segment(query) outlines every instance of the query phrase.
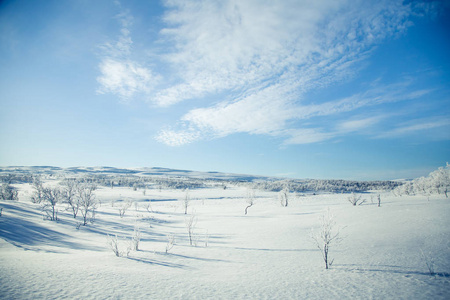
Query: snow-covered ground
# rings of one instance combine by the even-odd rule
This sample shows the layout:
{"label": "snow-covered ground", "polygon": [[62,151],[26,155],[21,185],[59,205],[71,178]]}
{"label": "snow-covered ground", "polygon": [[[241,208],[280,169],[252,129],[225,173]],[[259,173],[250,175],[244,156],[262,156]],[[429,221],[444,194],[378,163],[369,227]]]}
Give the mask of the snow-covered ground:
{"label": "snow-covered ground", "polygon": [[[450,200],[442,196],[410,196],[396,197],[389,193],[381,193],[381,208],[376,205],[376,192],[361,195],[368,200],[361,206],[352,206],[347,200],[349,194],[290,195],[289,207],[282,207],[276,192],[255,191],[255,203],[245,216],[247,188],[232,185],[225,189],[217,187],[189,190],[188,215],[184,213],[185,192],[181,190],[147,190],[145,196],[141,189],[99,187],[95,193],[101,204],[97,210],[95,222],[78,228],[82,216],[73,219],[65,204],[58,205],[58,221],[44,220],[38,204],[30,203],[32,188],[27,184],[19,184],[19,201],[0,201],[3,213],[0,219],[0,299],[300,299],[450,299]],[[311,237],[311,230],[318,231],[321,226],[321,218],[328,208],[333,215],[342,240],[330,248],[330,255],[334,262],[330,269],[326,270],[321,254]],[[141,231],[140,251],[131,251],[128,256],[116,257],[107,244],[108,236],[118,236],[120,249],[125,251],[136,227]],[[193,237],[194,246],[190,245],[186,223],[191,217],[195,218]],[[134,201],[122,219],[119,215],[119,208],[127,201]],[[171,234],[176,238],[173,247],[166,253],[168,238]],[[436,275],[430,275],[426,262],[433,264]]]}

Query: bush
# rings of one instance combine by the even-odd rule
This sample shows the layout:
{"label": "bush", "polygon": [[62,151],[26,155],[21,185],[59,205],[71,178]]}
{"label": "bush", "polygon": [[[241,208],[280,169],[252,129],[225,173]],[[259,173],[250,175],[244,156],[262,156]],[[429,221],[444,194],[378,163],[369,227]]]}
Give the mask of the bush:
{"label": "bush", "polygon": [[356,194],[352,193],[350,197],[348,197],[348,201],[354,206],[361,205],[367,201],[364,199],[362,199],[361,195],[357,196]]}
{"label": "bush", "polygon": [[18,201],[18,192],[14,187],[7,183],[3,183],[0,192],[0,199],[5,200],[13,200]]}

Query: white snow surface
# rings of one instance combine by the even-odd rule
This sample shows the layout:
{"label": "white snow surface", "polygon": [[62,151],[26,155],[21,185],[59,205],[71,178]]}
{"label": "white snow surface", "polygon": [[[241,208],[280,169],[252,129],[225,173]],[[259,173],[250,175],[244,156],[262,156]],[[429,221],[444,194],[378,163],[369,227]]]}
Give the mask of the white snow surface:
{"label": "white snow surface", "polygon": [[[382,205],[377,207],[375,193],[361,194],[368,201],[361,206],[352,206],[347,200],[347,194],[290,195],[289,207],[281,207],[277,193],[256,190],[256,203],[245,213],[247,188],[231,185],[226,189],[214,187],[190,190],[188,214],[184,214],[183,200],[186,192],[179,190],[147,190],[145,194],[140,189],[99,187],[95,195],[101,203],[97,210],[95,222],[76,228],[82,217],[74,219],[63,203],[58,205],[58,221],[44,220],[38,204],[30,202],[32,187],[28,184],[18,184],[20,201],[0,201],[3,213],[0,219],[0,298],[7,299],[450,299],[450,200],[442,196],[409,196],[397,197],[387,193],[381,193]],[[326,270],[321,254],[310,236],[311,230],[318,231],[321,224],[321,217],[328,209],[333,213],[342,241],[330,248],[330,256],[335,260],[330,269]],[[107,245],[107,235],[117,235],[124,250],[135,228],[139,226],[142,238],[138,251],[131,251],[129,256],[116,257]],[[190,246],[185,220],[193,215],[197,219],[193,233],[196,246]],[[120,219],[118,209],[126,200],[136,201]],[[175,235],[175,246],[166,254],[167,235]],[[432,260],[437,274],[431,276],[425,263]],[[151,210],[145,209],[151,199]]]}

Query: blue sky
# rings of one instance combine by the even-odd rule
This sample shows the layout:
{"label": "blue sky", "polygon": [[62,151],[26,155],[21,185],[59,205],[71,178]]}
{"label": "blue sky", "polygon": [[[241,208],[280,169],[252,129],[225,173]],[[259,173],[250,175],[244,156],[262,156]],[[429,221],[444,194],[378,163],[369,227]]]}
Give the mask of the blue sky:
{"label": "blue sky", "polygon": [[385,179],[410,178],[425,175],[450,160],[450,5],[448,1],[347,1],[335,0],[313,1],[189,1],[179,0],[157,1],[48,0],[44,1],[1,1],[0,10],[0,165],[110,166],[123,167],[156,166],[205,171],[216,171],[302,178]]}

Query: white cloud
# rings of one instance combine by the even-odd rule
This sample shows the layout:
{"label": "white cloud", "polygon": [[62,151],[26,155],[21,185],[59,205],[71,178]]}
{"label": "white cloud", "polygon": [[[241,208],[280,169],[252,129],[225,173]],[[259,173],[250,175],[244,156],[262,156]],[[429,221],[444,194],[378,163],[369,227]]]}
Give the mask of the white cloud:
{"label": "white cloud", "polygon": [[97,80],[100,84],[100,88],[98,89],[98,93],[113,93],[118,95],[123,100],[128,100],[134,95],[139,92],[149,92],[159,78],[153,75],[149,69],[142,67],[134,61],[117,59],[106,57],[100,62],[99,66],[102,76],[98,77]]}
{"label": "white cloud", "polygon": [[223,102],[213,107],[196,109],[192,110],[182,117],[183,121],[187,122],[202,131],[208,132],[212,132],[219,136],[223,136],[239,132],[245,132],[255,134],[273,134],[285,128],[286,121],[293,117],[294,112],[285,98],[281,98],[276,94],[279,90],[279,86],[270,86],[241,99],[231,102]]}
{"label": "white cloud", "polygon": [[181,83],[161,91],[157,102],[164,104],[168,96],[178,95],[180,90],[184,91],[183,95],[168,101],[175,103],[193,97],[200,97],[210,93],[231,89],[240,89],[259,84],[263,81],[284,73],[288,67],[308,63],[308,55],[317,49],[314,34],[320,21],[324,16],[324,12],[333,9],[334,5],[322,7],[323,11],[319,13],[319,7],[311,7],[300,2],[284,3],[269,1],[169,1],[170,9],[165,18],[170,27],[162,31],[165,36],[174,42],[176,51],[165,56],[170,63],[178,65],[180,72],[177,74]]}
{"label": "white cloud", "polygon": [[164,55],[168,63],[179,65],[178,83],[158,92],[155,98],[157,105],[167,106],[192,98],[197,98],[228,91],[231,100],[225,100],[213,106],[191,110],[181,118],[183,123],[197,131],[199,135],[220,137],[239,132],[280,136],[288,136],[287,144],[322,141],[331,138],[347,127],[348,132],[351,126],[363,126],[362,122],[343,124],[332,133],[317,129],[291,127],[290,121],[337,114],[368,106],[406,98],[404,91],[397,93],[395,87],[384,87],[384,92],[373,89],[364,94],[358,94],[351,97],[322,103],[302,104],[301,99],[306,91],[323,87],[351,76],[355,71],[354,65],[369,55],[371,48],[386,37],[402,31],[409,25],[407,19],[411,8],[399,1],[385,1],[370,3],[366,1],[222,1],[218,2],[204,1],[189,2],[175,0],[166,2],[169,8],[164,20],[170,25],[161,32],[174,43],[176,51]]}
{"label": "white cloud", "polygon": [[307,144],[321,142],[333,138],[338,134],[329,132],[324,132],[320,129],[308,128],[302,128],[300,129],[293,129],[286,132],[289,136],[284,142],[285,145],[298,144]]}
{"label": "white cloud", "polygon": [[[132,16],[126,11],[125,11],[116,16],[122,26],[118,39],[113,43],[108,43],[102,46],[103,56],[99,64],[99,69],[102,75],[97,77],[97,81],[100,85],[96,92],[100,94],[110,93],[118,95],[122,101],[128,101],[135,95],[141,93],[148,94],[160,79],[159,75],[155,74],[149,69],[143,66],[137,62],[130,59],[133,43],[130,34],[129,28],[133,22]],[[117,1],[116,5],[121,5]]]}
{"label": "white cloud", "polygon": [[360,119],[345,121],[338,124],[337,129],[341,132],[347,133],[348,132],[353,132],[360,131],[379,122],[384,117],[376,116],[375,117],[371,117]]}
{"label": "white cloud", "polygon": [[320,89],[353,76],[358,72],[357,66],[368,57],[375,46],[386,38],[394,36],[404,31],[411,24],[408,18],[413,12],[413,5],[400,0],[365,1],[333,0],[301,1],[241,0],[208,1],[165,0],[166,12],[163,18],[166,26],[160,32],[159,44],[170,50],[163,53],[151,53],[152,64],[163,65],[165,70],[159,74],[130,59],[132,44],[130,29],[133,19],[129,14],[123,13],[118,17],[122,26],[121,34],[115,43],[106,45],[106,55],[99,65],[102,75],[97,79],[100,84],[99,92],[117,94],[123,99],[129,99],[140,93],[145,95],[146,100],[162,107],[174,106],[183,101],[201,99],[203,107],[192,109],[182,116],[178,124],[160,132],[156,139],[170,145],[180,145],[204,138],[221,137],[235,133],[263,134],[287,138],[284,144],[297,144],[319,142],[347,133],[354,132],[378,122],[377,118],[356,119],[343,121],[336,118],[335,123],[327,127],[311,124],[305,127],[300,121],[326,116],[338,116],[343,113],[356,111],[361,108],[420,97],[430,91],[426,90],[406,91],[409,82],[385,86],[381,85],[346,98],[332,99],[326,102],[305,101],[304,97],[311,89]]}
{"label": "white cloud", "polygon": [[349,133],[359,131],[378,122],[387,116],[378,115],[358,119],[339,121],[339,117],[334,127],[327,130],[323,128],[303,128],[290,125],[291,121],[308,120],[320,117],[331,116],[335,117],[347,112],[353,112],[359,109],[389,103],[414,99],[419,95],[424,95],[430,90],[419,90],[413,93],[409,92],[410,82],[402,82],[394,84],[378,86],[359,94],[341,99],[337,99],[320,104],[303,105],[293,103],[297,94],[289,92],[289,86],[273,85],[257,91],[253,91],[248,95],[233,101],[220,103],[212,107],[194,109],[190,111],[181,118],[184,127],[189,126],[190,130],[198,132],[198,138],[205,137],[221,137],[236,133],[264,134],[273,136],[288,137],[284,144],[301,144],[319,142]]}
{"label": "white cloud", "polygon": [[256,1],[167,1],[170,9],[164,19],[170,26],[161,32],[173,42],[175,51],[164,56],[169,63],[178,66],[179,83],[162,90],[157,95],[156,102],[161,105],[175,104],[180,101],[226,90],[245,90],[251,87],[257,87],[268,80],[273,82],[279,80],[295,89],[300,91],[314,87],[328,84],[352,73],[351,66],[362,58],[373,44],[405,26],[405,20],[409,7],[399,5],[394,1],[385,1],[375,4],[357,1],[348,2],[344,1]]}

